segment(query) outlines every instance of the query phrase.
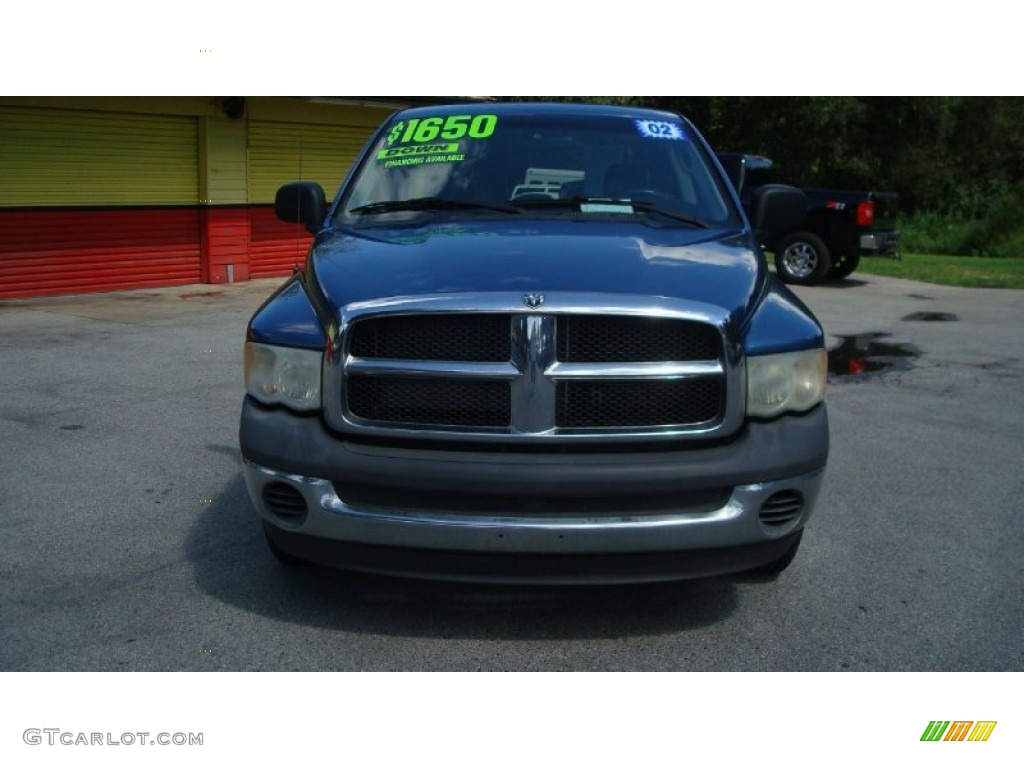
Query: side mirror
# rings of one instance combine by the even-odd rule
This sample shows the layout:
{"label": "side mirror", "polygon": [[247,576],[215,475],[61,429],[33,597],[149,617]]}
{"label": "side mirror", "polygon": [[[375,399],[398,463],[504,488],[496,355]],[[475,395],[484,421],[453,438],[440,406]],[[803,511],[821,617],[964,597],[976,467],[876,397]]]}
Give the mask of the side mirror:
{"label": "side mirror", "polygon": [[800,229],[806,219],[808,206],[805,193],[800,189],[786,185],[771,184],[759,187],[753,193],[748,212],[752,226],[758,233],[765,232],[793,231]]}
{"label": "side mirror", "polygon": [[285,222],[303,224],[314,235],[320,231],[326,214],[327,205],[324,190],[317,182],[293,182],[279,188],[275,197],[275,213],[278,219]]}

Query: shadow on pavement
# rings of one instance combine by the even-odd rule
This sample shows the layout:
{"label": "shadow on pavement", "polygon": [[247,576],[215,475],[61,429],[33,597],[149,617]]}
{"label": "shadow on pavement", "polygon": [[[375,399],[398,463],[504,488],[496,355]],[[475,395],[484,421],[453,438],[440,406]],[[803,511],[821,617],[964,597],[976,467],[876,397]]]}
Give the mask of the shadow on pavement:
{"label": "shadow on pavement", "polygon": [[831,289],[846,289],[859,287],[869,284],[864,280],[853,278],[845,278],[838,280],[825,280],[815,286],[816,288]]}
{"label": "shadow on pavement", "polygon": [[737,608],[735,584],[725,578],[639,585],[554,587],[449,583],[362,574],[311,565],[296,568],[280,565],[269,551],[239,472],[216,496],[209,510],[199,517],[187,537],[186,550],[199,588],[215,598],[245,610],[292,623],[358,633],[434,638],[508,639],[569,639],[673,633],[719,622]]}

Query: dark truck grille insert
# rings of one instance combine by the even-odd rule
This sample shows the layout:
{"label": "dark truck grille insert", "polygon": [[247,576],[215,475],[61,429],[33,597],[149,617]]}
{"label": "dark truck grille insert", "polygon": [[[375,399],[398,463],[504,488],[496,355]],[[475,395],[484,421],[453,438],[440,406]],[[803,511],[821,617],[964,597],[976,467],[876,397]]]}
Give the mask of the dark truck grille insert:
{"label": "dark truck grille insert", "polygon": [[496,313],[472,313],[450,314],[431,314],[403,315],[360,320],[353,325],[349,350],[352,355],[363,358],[476,362],[502,362],[511,360],[511,315]]}
{"label": "dark truck grille insert", "polygon": [[697,379],[691,380],[675,380],[558,382],[556,426],[568,428],[637,427],[694,425],[712,421],[718,417],[721,409],[722,386],[718,380]]}
{"label": "dark truck grille insert", "polygon": [[573,315],[558,317],[556,335],[556,353],[558,361],[579,363],[622,362],[705,361],[719,359],[722,341],[715,327],[703,323],[668,318]]}
{"label": "dark truck grille insert", "polygon": [[690,514],[706,514],[722,508],[727,504],[732,492],[732,488],[716,488],[675,493],[645,494],[639,499],[636,494],[604,494],[591,496],[573,496],[555,491],[545,493],[527,486],[517,493],[497,493],[486,487],[476,487],[463,491],[443,491],[415,487],[405,488],[394,485],[383,486],[334,482],[335,491],[344,503],[366,510],[402,510],[418,512],[444,512],[469,515],[507,515],[512,517],[535,516],[580,516],[587,517],[659,515],[684,511]]}
{"label": "dark truck grille insert", "polygon": [[347,407],[353,415],[366,420],[437,426],[506,427],[511,424],[511,400],[509,383],[502,381],[472,381],[453,379],[407,378],[392,376],[377,376],[355,375],[347,378]]}

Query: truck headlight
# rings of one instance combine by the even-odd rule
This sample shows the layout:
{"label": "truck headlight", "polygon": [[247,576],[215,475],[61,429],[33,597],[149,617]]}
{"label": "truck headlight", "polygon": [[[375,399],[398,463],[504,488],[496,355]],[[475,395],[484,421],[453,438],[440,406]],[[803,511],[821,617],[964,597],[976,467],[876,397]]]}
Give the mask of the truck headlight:
{"label": "truck headlight", "polygon": [[813,350],[747,357],[747,411],[750,416],[764,418],[774,417],[788,411],[800,412],[809,410],[824,399],[827,371],[827,354],[823,348]]}
{"label": "truck headlight", "polygon": [[319,351],[277,346],[246,341],[244,369],[246,392],[264,404],[282,404],[297,410],[315,410],[321,407],[321,368],[323,353]]}

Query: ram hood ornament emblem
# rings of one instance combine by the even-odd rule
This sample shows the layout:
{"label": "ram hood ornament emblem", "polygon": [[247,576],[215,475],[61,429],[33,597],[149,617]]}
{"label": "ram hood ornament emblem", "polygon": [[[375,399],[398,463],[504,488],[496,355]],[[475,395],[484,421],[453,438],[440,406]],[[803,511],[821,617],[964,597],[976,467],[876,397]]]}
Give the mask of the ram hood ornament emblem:
{"label": "ram hood ornament emblem", "polygon": [[536,309],[543,305],[545,300],[545,295],[538,293],[523,294],[523,302],[525,306],[531,309]]}

